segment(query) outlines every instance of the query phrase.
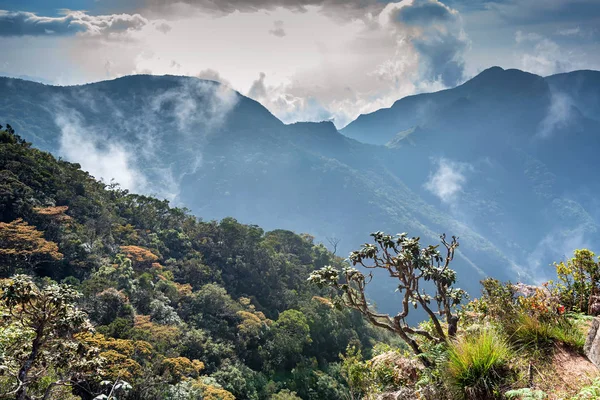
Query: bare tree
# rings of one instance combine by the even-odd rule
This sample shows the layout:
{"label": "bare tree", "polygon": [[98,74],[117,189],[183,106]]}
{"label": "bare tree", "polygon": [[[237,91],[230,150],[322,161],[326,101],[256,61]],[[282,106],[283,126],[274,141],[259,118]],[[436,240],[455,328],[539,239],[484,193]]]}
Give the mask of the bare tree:
{"label": "bare tree", "polygon": [[340,241],[340,239],[334,236],[332,237],[326,237],[326,239],[331,246],[332,248],[332,252],[334,255],[336,254],[338,245]]}
{"label": "bare tree", "polygon": [[[445,234],[441,236],[441,241],[446,251],[444,258],[438,250],[439,246],[420,247],[419,238],[410,238],[404,233],[394,237],[380,232],[371,234],[376,244],[366,244],[358,251],[352,252],[349,259],[353,266],[359,265],[366,269],[381,269],[387,271],[390,277],[398,280],[398,290],[402,296],[401,309],[396,315],[392,316],[378,312],[369,302],[365,294],[366,288],[373,278],[371,271],[367,275],[349,266],[340,271],[328,265],[310,275],[309,280],[321,286],[328,286],[335,289],[334,300],[345,306],[359,311],[374,325],[388,330],[400,336],[411,348],[417,356],[423,353],[417,340],[417,336],[435,343],[443,343],[456,334],[459,318],[454,309],[467,294],[463,290],[452,287],[456,280],[456,273],[448,267],[459,244],[457,238],[453,236],[451,241],[447,242]],[[411,306],[415,308],[420,306],[428,315],[434,328],[430,331],[409,326],[406,320]],[[425,285],[435,291],[430,296],[422,286],[424,282],[432,282]],[[431,360],[421,357],[423,363],[427,368],[432,365]],[[448,325],[445,331],[442,325],[444,321]]]}

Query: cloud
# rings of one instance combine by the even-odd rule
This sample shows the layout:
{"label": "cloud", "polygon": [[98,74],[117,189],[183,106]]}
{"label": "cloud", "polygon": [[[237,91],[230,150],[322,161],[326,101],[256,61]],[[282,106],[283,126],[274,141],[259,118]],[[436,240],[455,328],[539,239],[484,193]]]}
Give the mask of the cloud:
{"label": "cloud", "polygon": [[571,71],[579,68],[582,64],[580,59],[585,56],[571,49],[566,49],[562,47],[554,41],[535,32],[524,33],[518,30],[515,35],[515,40],[522,50],[522,54],[520,58],[521,68],[525,70],[542,76]]}
{"label": "cloud", "polygon": [[434,25],[434,24],[451,22],[458,18],[458,12],[438,1],[433,0],[433,1],[415,1],[412,6],[400,8],[396,16],[396,17],[400,22],[421,27],[427,25]]}
{"label": "cloud", "polygon": [[248,93],[248,96],[256,100],[262,100],[266,99],[267,94],[267,90],[265,84],[266,73],[261,72],[259,78],[255,81],[253,83]]}
{"label": "cloud", "polygon": [[[12,12],[0,10],[0,36],[19,36],[68,35],[79,34],[92,36],[121,34],[126,32],[139,30],[148,24],[148,20],[138,14],[120,14],[93,16],[81,11],[67,11],[63,17],[49,17],[39,16],[33,13],[20,11]],[[164,30],[165,26],[161,24],[156,28]]]}
{"label": "cloud", "polygon": [[571,21],[576,21],[581,23],[598,22],[600,13],[600,3],[596,0],[505,0],[501,1],[489,2],[487,8],[491,11],[497,14],[507,23],[512,25],[516,24],[525,25],[537,25],[545,23],[563,23]]}
{"label": "cloud", "polygon": [[551,95],[550,104],[546,116],[541,122],[538,128],[537,136],[541,138],[547,138],[553,135],[555,131],[566,128],[573,117],[573,100],[566,94],[558,92],[553,92]]}
{"label": "cloud", "polygon": [[275,21],[274,24],[274,28],[270,30],[269,29],[269,33],[277,37],[282,37],[286,36],[286,33],[284,29],[283,28],[283,21]]}
{"label": "cloud", "polygon": [[[62,36],[62,44],[56,36],[50,44],[38,37],[21,39],[39,42],[39,47],[60,46],[68,55],[46,59],[45,70],[68,71],[62,79],[54,79],[62,84],[73,84],[140,73],[199,76],[207,70],[209,79],[216,78],[242,93],[250,93],[285,123],[307,120],[333,119],[337,127],[343,127],[359,115],[390,106],[397,100],[411,94],[453,86],[463,80],[463,56],[469,42],[464,33],[459,13],[436,0],[409,0],[396,3],[385,3],[378,1],[345,1],[274,2],[210,2],[214,7],[228,11],[234,6],[247,11],[226,13],[219,15],[198,11],[205,2],[194,2],[194,12],[153,19],[152,9],[140,10],[143,21],[124,30],[113,31],[119,25],[99,24],[100,17],[81,14],[78,19],[91,18],[92,27],[83,27],[76,35]],[[17,60],[25,51],[15,44],[11,52]],[[29,66],[28,74],[39,75],[38,71]],[[261,12],[248,12],[266,3]],[[160,2],[173,7],[179,7],[174,3]]]}
{"label": "cloud", "polygon": [[[143,90],[146,94],[130,98],[114,100],[104,91],[93,86],[83,86],[74,88],[60,96],[55,96],[47,100],[49,111],[56,116],[55,121],[61,132],[59,140],[59,154],[70,161],[79,163],[94,176],[109,181],[113,179],[123,187],[135,192],[167,199],[176,203],[181,190],[180,183],[185,175],[196,172],[203,162],[203,150],[207,139],[221,128],[239,100],[239,95],[225,85],[183,77],[173,77],[169,89],[153,89],[151,84]],[[167,164],[161,161],[168,150],[175,162]],[[110,120],[106,122],[105,115],[110,115]],[[140,79],[135,76],[122,79]],[[122,112],[129,109],[127,117]],[[152,78],[145,77],[146,83]]]}
{"label": "cloud", "polygon": [[217,1],[211,0],[146,0],[145,3],[148,8],[162,12],[189,12],[189,7],[207,12],[223,14],[229,14],[237,12],[260,12],[266,10],[273,10],[279,8],[283,8],[291,10],[295,12],[306,12],[309,7],[321,7],[322,10],[328,11],[333,9],[338,13],[350,12],[353,13],[367,9],[377,10],[383,7],[382,3],[376,0],[221,0]]}
{"label": "cloud", "polygon": [[126,146],[114,140],[106,140],[94,132],[84,127],[81,115],[71,109],[70,111],[56,114],[55,122],[61,131],[59,154],[69,161],[80,163],[82,168],[98,179],[102,179],[107,182],[114,180],[122,187],[135,192],[143,191],[147,183],[145,176],[135,166],[135,153],[128,150]]}
{"label": "cloud", "polygon": [[387,12],[397,25],[398,29],[405,39],[409,40],[417,51],[421,59],[421,78],[430,81],[441,81],[444,86],[454,86],[462,82],[464,73],[464,63],[463,56],[469,45],[469,41],[462,27],[462,21],[457,11],[436,0],[413,0],[409,2],[404,2],[388,6],[382,14]]}
{"label": "cloud", "polygon": [[580,27],[573,27],[575,28],[562,29],[557,32],[559,35],[566,36],[578,36],[582,35],[582,31]]}
{"label": "cloud", "polygon": [[552,276],[551,262],[557,262],[571,258],[575,249],[592,248],[587,236],[588,232],[584,226],[580,226],[572,229],[555,229],[550,232],[540,240],[526,258],[526,269],[535,280],[537,284],[547,280]]}
{"label": "cloud", "polygon": [[441,157],[437,162],[437,170],[429,176],[429,179],[423,187],[442,200],[442,202],[450,204],[455,203],[460,193],[467,182],[466,172],[472,171],[473,167],[469,164],[452,161]]}

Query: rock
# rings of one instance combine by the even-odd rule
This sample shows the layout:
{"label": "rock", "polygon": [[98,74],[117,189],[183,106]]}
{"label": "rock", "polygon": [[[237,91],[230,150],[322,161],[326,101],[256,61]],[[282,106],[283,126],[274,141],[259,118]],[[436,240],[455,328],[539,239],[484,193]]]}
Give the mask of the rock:
{"label": "rock", "polygon": [[382,393],[377,395],[376,400],[417,400],[418,397],[413,389],[406,387],[394,392],[390,392]]}
{"label": "rock", "polygon": [[600,318],[594,318],[589,331],[584,348],[584,353],[588,358],[596,367],[600,368]]}
{"label": "rock", "polygon": [[423,366],[413,358],[406,357],[395,351],[390,351],[374,357],[370,362],[373,369],[382,368],[393,371],[394,379],[399,385],[413,387],[417,382],[423,369]]}

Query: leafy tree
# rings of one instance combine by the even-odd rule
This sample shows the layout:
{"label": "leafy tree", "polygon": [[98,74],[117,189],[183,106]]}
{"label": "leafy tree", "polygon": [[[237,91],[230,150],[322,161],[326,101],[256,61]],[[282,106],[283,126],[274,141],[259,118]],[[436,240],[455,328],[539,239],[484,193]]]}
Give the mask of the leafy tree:
{"label": "leafy tree", "polygon": [[287,389],[282,389],[282,390],[272,396],[271,395],[271,400],[301,400],[301,398],[297,396],[297,393],[289,390]]}
{"label": "leafy tree", "polygon": [[[420,247],[419,238],[410,238],[404,233],[393,237],[380,232],[371,234],[376,244],[366,244],[358,251],[352,252],[349,258],[354,266],[359,265],[366,269],[383,269],[392,277],[398,281],[398,290],[402,298],[400,311],[394,316],[377,312],[369,303],[366,296],[366,287],[373,277],[371,273],[367,275],[349,266],[340,271],[330,266],[325,267],[311,274],[309,280],[321,286],[328,286],[336,289],[335,300],[340,304],[358,311],[362,314],[374,325],[390,331],[400,336],[410,347],[416,355],[424,354],[416,338],[418,336],[435,343],[442,343],[456,334],[459,318],[454,308],[466,297],[466,292],[453,286],[456,280],[456,272],[448,267],[459,244],[454,236],[449,243],[443,234],[440,239],[446,250],[446,258],[442,257],[436,246]],[[407,320],[411,306],[422,308],[430,318],[433,326],[432,330],[409,327]],[[433,295],[427,294],[424,287],[428,281],[435,291]],[[432,365],[426,357],[420,357],[426,368]],[[447,322],[447,331],[442,326],[442,321]],[[438,306],[436,311],[433,305]]]}
{"label": "leafy tree", "polygon": [[74,385],[98,372],[101,362],[94,349],[84,345],[75,334],[88,331],[91,327],[85,313],[77,308],[75,304],[80,294],[67,285],[50,284],[40,289],[28,276],[17,275],[12,278],[0,281],[0,305],[4,322],[0,330],[0,353],[3,354],[0,367],[4,373],[4,385],[8,390],[0,394],[3,398],[11,396],[18,400],[37,398],[48,399],[57,387]]}
{"label": "leafy tree", "polygon": [[4,267],[0,272],[5,277],[13,273],[16,268],[23,268],[32,269],[41,262],[48,261],[55,261],[60,260],[63,256],[59,251],[56,243],[45,240],[42,233],[21,219],[17,219],[9,223],[0,222],[0,259]]}
{"label": "leafy tree", "polygon": [[310,330],[306,316],[301,312],[297,310],[285,310],[279,317],[272,327],[273,336],[271,353],[272,363],[277,367],[291,368],[300,360],[304,347],[311,343]]}
{"label": "leafy tree", "polygon": [[592,302],[593,300],[592,295],[598,295],[598,285],[600,282],[600,265],[595,259],[595,254],[589,250],[585,249],[578,249],[574,251],[574,257],[565,262],[555,263],[556,272],[559,280],[558,287],[562,302],[568,309],[587,313],[591,313]]}

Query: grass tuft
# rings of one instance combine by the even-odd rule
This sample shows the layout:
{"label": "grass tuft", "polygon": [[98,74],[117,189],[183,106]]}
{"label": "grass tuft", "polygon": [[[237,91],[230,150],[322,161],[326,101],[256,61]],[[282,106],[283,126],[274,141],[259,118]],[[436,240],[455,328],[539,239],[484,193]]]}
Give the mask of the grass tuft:
{"label": "grass tuft", "polygon": [[458,397],[465,399],[494,399],[499,397],[500,388],[506,381],[510,373],[509,362],[514,355],[508,343],[496,330],[486,329],[478,334],[458,339],[449,346],[448,352],[447,371],[449,382],[454,389]]}

